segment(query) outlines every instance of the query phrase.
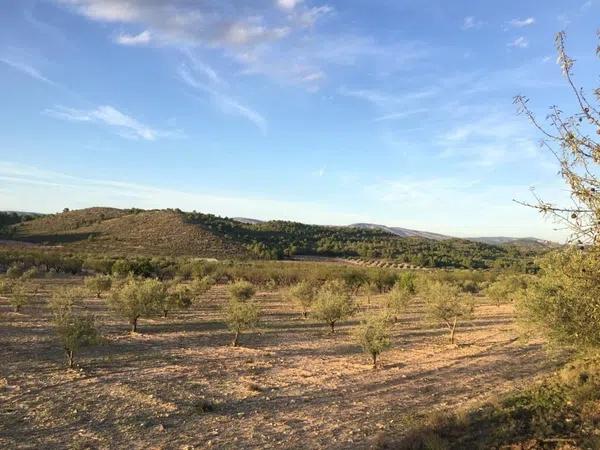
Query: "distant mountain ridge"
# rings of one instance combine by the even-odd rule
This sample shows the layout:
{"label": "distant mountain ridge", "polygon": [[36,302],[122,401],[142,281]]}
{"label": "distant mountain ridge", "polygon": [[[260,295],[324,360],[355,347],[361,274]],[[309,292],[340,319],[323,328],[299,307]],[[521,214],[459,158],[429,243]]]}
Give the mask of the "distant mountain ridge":
{"label": "distant mountain ridge", "polygon": [[384,225],[367,223],[357,223],[349,225],[349,227],[368,229],[376,229],[386,231],[392,234],[402,237],[417,237],[435,240],[443,240],[454,239],[453,237],[436,233],[409,229],[398,227],[389,227]]}

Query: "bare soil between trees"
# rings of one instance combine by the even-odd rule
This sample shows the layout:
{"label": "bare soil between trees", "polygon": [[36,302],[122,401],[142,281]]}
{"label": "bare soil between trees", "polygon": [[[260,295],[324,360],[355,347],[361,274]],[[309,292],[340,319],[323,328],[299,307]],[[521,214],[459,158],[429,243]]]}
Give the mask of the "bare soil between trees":
{"label": "bare soil between trees", "polygon": [[66,371],[63,354],[53,333],[45,303],[50,288],[66,283],[79,284],[81,279],[38,281],[42,285],[36,300],[19,314],[12,312],[5,300],[0,300],[0,448],[196,449],[207,448],[373,448],[380,433],[401,434],[417,413],[458,407],[527,384],[535,377],[557,368],[563,360],[546,352],[541,342],[519,342],[512,306],[478,305],[475,317],[458,328],[458,346],[448,347],[446,330],[423,322],[421,307],[417,302],[393,328],[393,348],[381,356],[381,367],[373,371],[370,359],[353,340],[352,330],[367,309],[366,300],[361,298],[361,315],[339,324],[332,336],[325,324],[302,319],[299,311],[276,292],[261,292],[257,297],[264,310],[260,329],[241,335],[241,348],[230,348],[231,335],[223,323],[221,309],[227,298],[224,286],[216,286],[189,310],[172,313],[169,318],[140,319],[140,334],[129,335],[127,322],[111,315],[102,300],[88,299],[89,308],[98,314],[105,343],[76,355],[80,370]]}

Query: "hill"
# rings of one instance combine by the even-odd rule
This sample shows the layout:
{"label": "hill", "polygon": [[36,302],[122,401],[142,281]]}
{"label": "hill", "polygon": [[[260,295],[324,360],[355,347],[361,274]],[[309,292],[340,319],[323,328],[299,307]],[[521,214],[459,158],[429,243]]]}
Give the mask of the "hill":
{"label": "hill", "polygon": [[177,210],[149,210],[102,208],[90,208],[49,215],[14,225],[1,237],[24,242],[43,244],[76,252],[112,255],[163,256],[187,256],[226,259],[243,258],[279,259],[298,255],[347,257],[382,259],[424,267],[488,268],[493,267],[517,267],[523,271],[527,265],[530,249],[526,251],[447,237],[443,240],[427,238],[423,236],[402,236],[379,227],[359,226],[352,227],[311,225],[285,221],[244,221],[199,213],[188,213]]}
{"label": "hill", "polygon": [[102,253],[110,255],[179,256],[196,256],[216,258],[250,257],[249,253],[244,247],[221,236],[216,235],[200,227],[187,223],[182,214],[174,211],[164,210],[159,211],[123,210],[112,208],[91,208],[49,215],[15,225],[10,239],[63,247],[70,250],[88,253]]}

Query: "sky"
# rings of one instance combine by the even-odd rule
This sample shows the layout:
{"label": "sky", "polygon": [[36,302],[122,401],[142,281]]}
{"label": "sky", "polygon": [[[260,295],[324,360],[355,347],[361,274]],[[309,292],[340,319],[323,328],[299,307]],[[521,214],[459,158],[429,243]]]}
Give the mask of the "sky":
{"label": "sky", "polygon": [[567,112],[575,106],[555,59],[554,34],[565,29],[569,52],[576,60],[576,82],[590,91],[598,85],[598,60],[595,56],[600,0],[546,1],[528,0],[484,1],[450,0],[0,0],[0,210],[51,212],[95,206],[184,209],[222,215],[340,225],[370,222],[460,236],[531,236],[562,241],[569,232],[513,200],[532,201],[534,192],[545,200],[563,202],[569,197],[552,156],[539,147],[540,134],[516,111],[512,97],[526,94],[534,111],[543,119],[549,106],[558,104]]}

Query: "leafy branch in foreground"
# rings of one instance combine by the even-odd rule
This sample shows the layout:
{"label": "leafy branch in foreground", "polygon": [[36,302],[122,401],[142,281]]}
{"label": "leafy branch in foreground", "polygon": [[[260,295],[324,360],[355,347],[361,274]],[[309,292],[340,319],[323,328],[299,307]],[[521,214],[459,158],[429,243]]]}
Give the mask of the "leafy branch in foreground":
{"label": "leafy branch in foreground", "polygon": [[[565,33],[560,31],[555,38],[559,64],[576,101],[576,113],[568,114],[556,106],[552,106],[544,125],[536,116],[530,107],[528,98],[520,95],[515,97],[514,102],[517,106],[519,113],[524,114],[543,135],[541,145],[552,153],[560,165],[560,173],[570,190],[571,205],[558,205],[543,200],[534,193],[535,203],[522,202],[518,203],[535,208],[544,214],[552,216],[557,222],[565,224],[573,233],[571,238],[581,244],[597,244],[600,237],[600,179],[598,174],[600,170],[600,142],[596,136],[600,134],[600,114],[598,102],[600,101],[600,88],[595,89],[591,100],[582,88],[576,87],[573,69],[575,61],[567,54],[565,46]],[[600,45],[596,51],[600,57]]]}

